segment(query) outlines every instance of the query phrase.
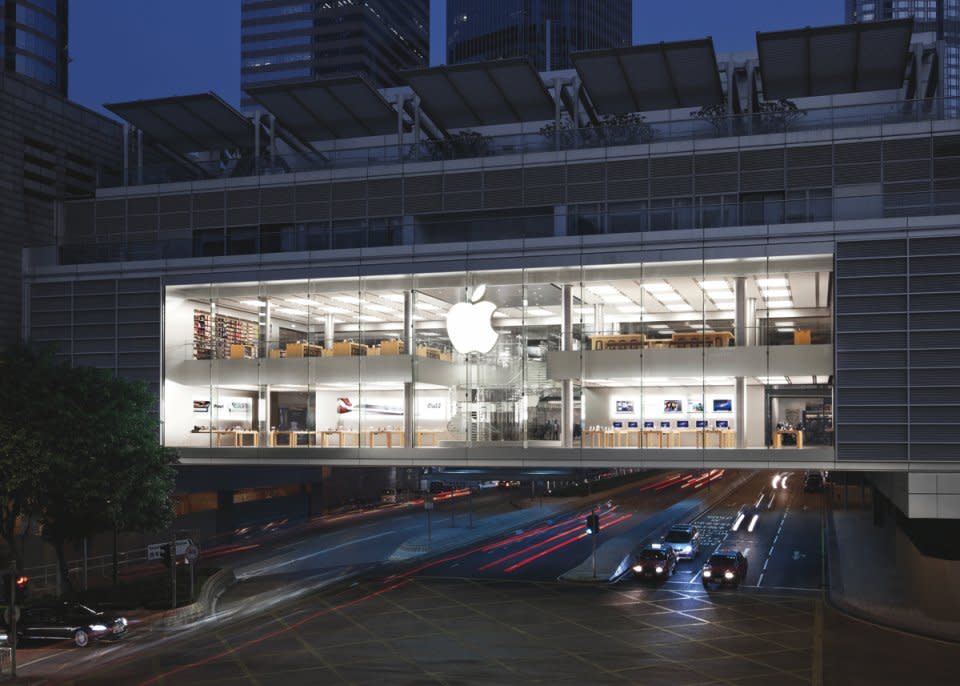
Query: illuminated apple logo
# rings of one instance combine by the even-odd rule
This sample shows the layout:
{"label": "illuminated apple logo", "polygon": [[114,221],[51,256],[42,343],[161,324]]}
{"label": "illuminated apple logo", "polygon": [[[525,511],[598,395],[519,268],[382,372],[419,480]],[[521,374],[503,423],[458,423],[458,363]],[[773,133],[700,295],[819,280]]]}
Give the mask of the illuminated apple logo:
{"label": "illuminated apple logo", "polygon": [[455,349],[463,355],[473,352],[484,354],[490,351],[498,340],[498,333],[491,327],[491,318],[497,307],[494,303],[487,301],[480,301],[486,290],[486,285],[479,285],[473,292],[468,302],[460,302],[451,307],[447,315],[447,332],[450,340]]}

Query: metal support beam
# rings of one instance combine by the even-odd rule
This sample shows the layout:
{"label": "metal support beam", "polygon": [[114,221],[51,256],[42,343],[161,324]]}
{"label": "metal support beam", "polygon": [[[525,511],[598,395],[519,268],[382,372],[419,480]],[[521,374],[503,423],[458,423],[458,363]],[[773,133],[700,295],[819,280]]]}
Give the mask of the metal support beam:
{"label": "metal support beam", "polygon": [[260,166],[260,145],[261,111],[257,109],[254,113],[254,169],[256,174],[259,174]]}
{"label": "metal support beam", "polygon": [[735,326],[734,337],[736,346],[743,346],[747,345],[747,327],[746,296],[746,277],[739,276],[735,278]]}
{"label": "metal support beam", "polygon": [[276,116],[272,113],[270,114],[269,135],[269,156],[271,168],[275,168],[276,148]]}
{"label": "metal support beam", "polygon": [[325,315],[324,328],[324,347],[328,350],[332,350],[334,346],[335,324],[334,315],[329,313]]}
{"label": "metal support beam", "polygon": [[[574,416],[574,402],[573,379],[563,379],[561,389],[561,447],[568,448],[573,446]],[[561,350],[568,351],[573,349],[572,309],[573,303],[573,286],[565,283],[562,287],[561,318]]]}
{"label": "metal support beam", "polygon": [[415,387],[417,358],[415,354],[414,318],[416,301],[415,291],[409,290],[404,292],[404,308],[403,335],[404,351],[411,364],[411,380],[404,383],[404,409],[403,420],[404,436],[403,443],[405,449],[415,447]]}
{"label": "metal support beam", "polygon": [[137,131],[137,181],[138,185],[143,185],[143,131],[138,128]]}
{"label": "metal support beam", "polygon": [[125,188],[128,184],[129,174],[129,139],[130,125],[124,122],[122,130],[122,166],[123,180],[122,184]]}

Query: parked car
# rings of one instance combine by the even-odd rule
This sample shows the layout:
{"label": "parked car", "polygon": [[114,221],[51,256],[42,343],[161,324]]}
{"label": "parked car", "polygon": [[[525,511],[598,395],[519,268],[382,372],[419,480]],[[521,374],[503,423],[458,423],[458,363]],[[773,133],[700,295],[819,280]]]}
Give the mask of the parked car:
{"label": "parked car", "polygon": [[748,568],[747,558],[740,551],[730,548],[725,549],[719,549],[713,553],[702,569],[702,586],[708,591],[712,586],[729,585],[736,588],[746,576]]}
{"label": "parked car", "polygon": [[695,526],[687,524],[678,524],[670,527],[670,528],[663,538],[663,543],[670,545],[673,549],[678,559],[692,559],[698,554],[700,543],[699,531]]}
{"label": "parked car", "polygon": [[677,564],[677,558],[671,546],[655,543],[644,546],[634,557],[632,567],[635,577],[639,579],[650,579],[660,581],[664,581],[676,572]]}
{"label": "parked car", "polygon": [[58,604],[26,608],[22,610],[17,626],[17,635],[19,640],[71,640],[76,647],[86,647],[93,640],[119,639],[127,633],[127,619],[94,610],[80,603],[72,602],[64,602]]}

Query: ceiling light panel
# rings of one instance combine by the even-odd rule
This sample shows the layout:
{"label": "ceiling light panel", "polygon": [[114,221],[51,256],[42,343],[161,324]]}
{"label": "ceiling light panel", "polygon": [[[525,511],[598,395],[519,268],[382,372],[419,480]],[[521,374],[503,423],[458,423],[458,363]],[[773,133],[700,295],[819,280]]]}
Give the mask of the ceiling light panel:
{"label": "ceiling light panel", "polygon": [[665,293],[674,291],[673,287],[666,283],[662,282],[651,282],[649,283],[644,283],[643,288],[651,293]]}
{"label": "ceiling light panel", "polygon": [[781,288],[788,287],[789,284],[787,279],[782,277],[778,277],[774,278],[757,278],[757,284],[761,289],[768,288]]}

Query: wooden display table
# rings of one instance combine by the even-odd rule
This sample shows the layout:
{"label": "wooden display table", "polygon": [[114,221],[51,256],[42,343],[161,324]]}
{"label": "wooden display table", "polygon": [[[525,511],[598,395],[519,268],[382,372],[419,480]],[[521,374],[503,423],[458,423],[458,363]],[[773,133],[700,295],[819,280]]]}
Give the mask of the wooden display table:
{"label": "wooden display table", "polygon": [[350,341],[335,341],[333,348],[333,356],[366,356],[368,349],[366,345],[361,344]]}
{"label": "wooden display table", "polygon": [[794,429],[780,429],[773,432],[773,448],[783,448],[783,436],[788,435],[794,436],[796,439],[796,448],[803,448],[803,431]]}
{"label": "wooden display table", "polygon": [[285,357],[301,358],[306,357],[321,357],[332,353],[320,345],[301,342],[297,343],[287,343],[285,347]]}
{"label": "wooden display table", "polygon": [[644,334],[615,334],[613,335],[595,335],[589,336],[591,343],[591,349],[596,350],[632,350],[644,348],[645,338]]}
{"label": "wooden display table", "polygon": [[730,448],[735,447],[735,431],[728,429],[721,429],[710,428],[696,430],[697,437],[697,448],[709,447],[710,437],[717,436],[717,446],[720,448]]}
{"label": "wooden display table", "polygon": [[257,356],[256,351],[256,347],[254,346],[243,344],[231,344],[229,350],[229,359],[255,359]]}
{"label": "wooden display table", "polygon": [[672,343],[672,347],[681,348],[720,347],[727,347],[732,345],[734,338],[732,333],[723,331],[718,332],[699,332],[673,333],[671,339]]}
{"label": "wooden display table", "polygon": [[212,435],[214,447],[259,447],[259,432],[252,430],[239,430],[235,429],[223,430],[213,430],[194,431],[193,433],[206,433]]}
{"label": "wooden display table", "polygon": [[436,447],[438,444],[438,436],[441,431],[431,430],[416,431],[417,440],[416,447],[424,447],[424,438],[430,438],[431,446]]}
{"label": "wooden display table", "polygon": [[[311,444],[310,439],[314,432],[305,430],[274,430],[270,432],[270,447],[305,447]],[[277,439],[281,436],[287,436],[287,443],[279,443]],[[306,443],[300,443],[300,436],[306,436]]]}
{"label": "wooden display table", "polygon": [[346,437],[352,437],[354,447],[359,445],[359,431],[331,429],[327,430],[320,430],[316,432],[317,436],[317,444],[323,448],[329,447],[329,439],[335,436],[338,440],[337,447],[343,448],[348,446],[345,441]]}
{"label": "wooden display table", "polygon": [[404,355],[404,341],[397,339],[393,339],[391,340],[384,340],[380,342],[379,348],[381,356],[392,355]]}
{"label": "wooden display table", "polygon": [[368,436],[368,444],[369,448],[375,448],[375,438],[381,435],[385,436],[387,448],[392,448],[394,435],[398,437],[399,444],[398,447],[402,447],[404,442],[404,430],[386,429],[379,429],[367,432]]}

